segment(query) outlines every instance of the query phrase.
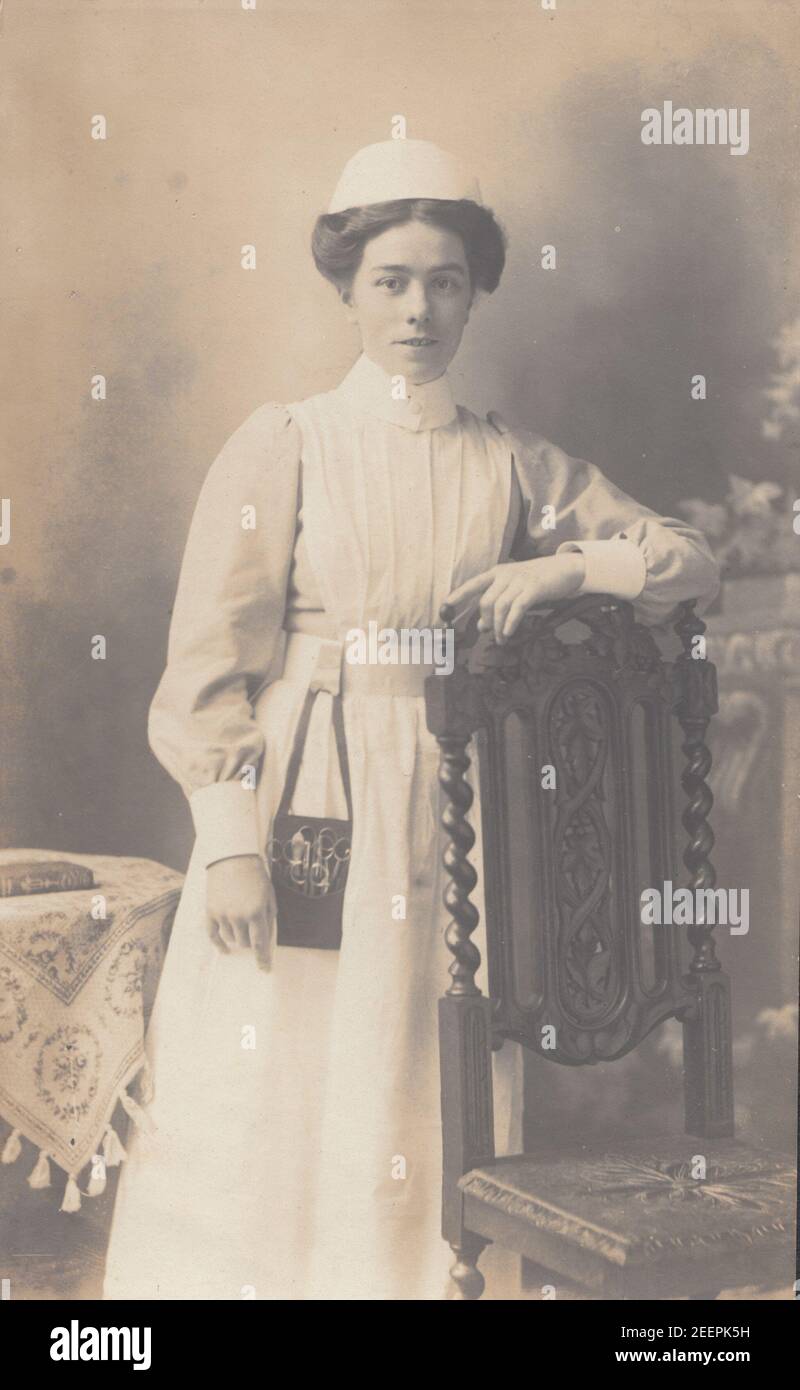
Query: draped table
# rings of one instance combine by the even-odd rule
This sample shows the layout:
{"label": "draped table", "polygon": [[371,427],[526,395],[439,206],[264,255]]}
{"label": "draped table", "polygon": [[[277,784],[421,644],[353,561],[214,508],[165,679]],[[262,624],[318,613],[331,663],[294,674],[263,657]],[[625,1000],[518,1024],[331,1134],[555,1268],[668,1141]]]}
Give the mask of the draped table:
{"label": "draped table", "polygon": [[82,1195],[98,1196],[106,1186],[106,1168],[124,1160],[125,1151],[111,1121],[118,1102],[144,1131],[149,1125],[144,1107],[153,1094],[144,1045],[145,1033],[183,881],[182,873],[147,859],[13,848],[0,851],[0,866],[17,861],[67,860],[91,868],[95,880],[91,888],[0,898],[0,1118],[11,1131],[0,1135],[4,1165],[21,1159],[23,1137],[40,1149],[27,1181],[34,1189],[51,1186],[51,1162],[67,1174],[60,1211],[78,1211]]}

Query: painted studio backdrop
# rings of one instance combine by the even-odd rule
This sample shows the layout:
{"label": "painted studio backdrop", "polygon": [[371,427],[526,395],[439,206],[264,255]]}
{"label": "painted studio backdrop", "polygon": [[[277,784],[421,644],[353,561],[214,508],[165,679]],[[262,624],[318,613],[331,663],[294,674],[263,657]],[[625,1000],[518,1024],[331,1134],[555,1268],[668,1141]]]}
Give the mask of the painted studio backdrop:
{"label": "painted studio backdrop", "polygon": [[[725,562],[726,584],[709,622],[709,654],[719,667],[722,697],[714,744],[718,881],[750,890],[750,934],[735,947],[720,933],[720,952],[733,977],[739,1123],[768,1142],[792,1144],[796,1007],[800,537],[792,527],[792,503],[800,494],[800,276],[796,152],[798,47],[791,0],[561,0],[547,11],[536,0],[262,1],[250,12],[236,0],[100,0],[91,6],[59,0],[11,1],[3,15],[2,41],[12,59],[2,101],[15,152],[4,170],[7,199],[4,495],[13,497],[13,537],[0,552],[2,632],[2,845],[150,858],[183,871],[193,837],[188,807],[146,747],[146,711],[163,668],[170,611],[190,515],[206,471],[226,438],[262,401],[293,401],[336,385],[357,355],[357,338],[309,256],[311,226],[330,195],[329,176],[356,147],[391,136],[393,118],[404,117],[408,136],[432,140],[466,158],[509,233],[509,260],[500,289],[474,311],[452,373],[459,400],[539,431],[656,509],[701,525]],[[659,1087],[680,1107],[678,1025],[604,1072],[604,1114],[637,1128]],[[643,144],[641,112],[673,106],[749,110],[749,147]],[[569,1125],[598,1105],[592,1074],[531,1069],[531,1105]],[[91,659],[94,635],[106,636],[107,660]],[[105,376],[107,399],[92,399],[90,381]],[[255,246],[255,269],[242,267],[242,246]],[[90,134],[97,114],[106,117],[106,139]]]}

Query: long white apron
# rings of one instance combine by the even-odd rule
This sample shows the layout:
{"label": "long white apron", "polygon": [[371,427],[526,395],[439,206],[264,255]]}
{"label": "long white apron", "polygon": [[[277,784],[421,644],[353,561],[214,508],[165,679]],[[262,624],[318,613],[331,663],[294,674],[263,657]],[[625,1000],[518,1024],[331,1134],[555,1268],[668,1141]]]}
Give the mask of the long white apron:
{"label": "long white apron", "polygon": [[[441,1143],[437,1003],[448,982],[439,834],[438,746],[426,726],[423,696],[346,691],[343,706],[352,787],[353,837],[340,952],[277,947],[272,973],[259,972],[249,949],[220,955],[205,931],[205,869],[192,854],[146,1042],[156,1092],[149,1108],[155,1135],[131,1134],[120,1178],[107,1261],[105,1298],[407,1300],[447,1298],[452,1254],[441,1238]],[[303,520],[307,549],[327,611],[340,635],[376,620],[385,629],[436,625],[439,606],[452,586],[497,561],[508,508],[511,464],[502,446],[486,451],[486,470],[464,469],[454,423],[454,444],[435,475],[419,449],[391,477],[364,455],[344,460],[326,456],[303,404],[290,407],[303,432]],[[306,686],[296,677],[273,680],[254,707],[267,743],[258,794],[264,837],[278,804]],[[346,815],[330,715],[332,697],[323,690],[316,698],[294,802],[298,814]],[[509,1043],[494,1057],[496,1128],[499,1150],[518,1145],[521,1081],[519,1048]],[[486,1251],[487,1296],[513,1297],[514,1260]],[[474,939],[484,955],[482,924]]]}

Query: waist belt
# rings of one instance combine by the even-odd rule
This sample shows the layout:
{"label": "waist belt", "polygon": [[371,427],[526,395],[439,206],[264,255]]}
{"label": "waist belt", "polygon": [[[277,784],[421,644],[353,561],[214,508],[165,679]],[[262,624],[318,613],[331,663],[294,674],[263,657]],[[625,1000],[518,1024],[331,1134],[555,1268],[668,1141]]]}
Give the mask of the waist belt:
{"label": "waist belt", "polygon": [[312,690],[325,690],[332,694],[397,695],[411,697],[424,696],[424,681],[438,669],[434,663],[404,664],[395,663],[385,665],[352,663],[347,660],[345,644],[338,640],[291,631],[287,636],[281,679],[298,683]]}

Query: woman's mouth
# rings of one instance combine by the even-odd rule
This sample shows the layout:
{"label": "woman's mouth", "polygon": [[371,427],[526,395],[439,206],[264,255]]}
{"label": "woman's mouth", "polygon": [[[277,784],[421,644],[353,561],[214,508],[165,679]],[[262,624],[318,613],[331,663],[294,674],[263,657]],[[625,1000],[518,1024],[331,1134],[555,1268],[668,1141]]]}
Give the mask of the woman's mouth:
{"label": "woman's mouth", "polygon": [[398,340],[401,345],[420,348],[434,345],[438,341],[429,337],[413,337],[405,340]]}

